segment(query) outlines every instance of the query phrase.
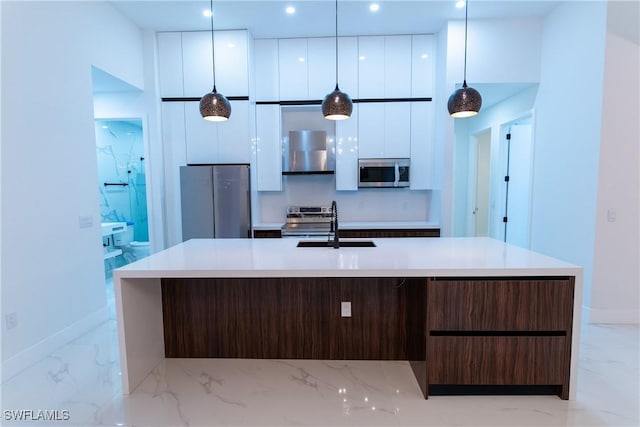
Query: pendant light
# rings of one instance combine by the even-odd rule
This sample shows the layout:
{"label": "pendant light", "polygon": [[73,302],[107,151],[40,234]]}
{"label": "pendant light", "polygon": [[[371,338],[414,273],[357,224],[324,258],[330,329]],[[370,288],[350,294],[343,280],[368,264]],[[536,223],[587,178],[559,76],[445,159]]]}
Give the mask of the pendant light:
{"label": "pendant light", "polygon": [[353,109],[353,103],[348,94],[340,91],[338,84],[338,1],[336,0],[335,3],[335,38],[336,72],[336,85],[334,91],[326,95],[322,103],[322,112],[325,118],[329,120],[343,120],[347,119],[351,116]]}
{"label": "pendant light", "polygon": [[478,91],[468,86],[466,80],[467,52],[467,36],[468,14],[468,0],[465,3],[465,30],[464,65],[464,73],[463,86],[455,91],[448,99],[448,110],[451,116],[455,118],[460,118],[475,116],[480,110],[482,103],[481,95]]}
{"label": "pendant light", "polygon": [[208,121],[225,121],[229,119],[231,112],[231,106],[227,98],[223,95],[217,92],[215,81],[215,52],[214,41],[213,18],[213,0],[211,0],[211,13],[210,17],[211,21],[211,35],[212,57],[213,81],[213,87],[212,91],[206,94],[201,98],[199,106],[202,117]]}

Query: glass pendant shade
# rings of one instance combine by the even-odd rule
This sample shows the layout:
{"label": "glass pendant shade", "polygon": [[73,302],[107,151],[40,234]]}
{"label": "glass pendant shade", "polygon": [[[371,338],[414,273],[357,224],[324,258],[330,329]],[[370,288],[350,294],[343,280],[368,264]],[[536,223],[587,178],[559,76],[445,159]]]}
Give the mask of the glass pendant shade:
{"label": "glass pendant shade", "polygon": [[335,90],[327,95],[325,97],[322,103],[322,112],[325,118],[329,120],[343,120],[347,119],[351,116],[353,109],[353,103],[348,94],[340,91],[338,85],[336,85]]}
{"label": "glass pendant shade", "polygon": [[481,95],[478,91],[468,86],[465,80],[462,87],[458,89],[449,97],[447,105],[448,105],[448,110],[450,115],[455,118],[461,118],[470,117],[476,115],[480,110],[482,103]]}
{"label": "glass pendant shade", "polygon": [[206,94],[201,98],[199,106],[202,117],[208,121],[225,121],[229,119],[231,112],[231,105],[227,98],[223,95],[217,92],[215,86],[211,92]]}

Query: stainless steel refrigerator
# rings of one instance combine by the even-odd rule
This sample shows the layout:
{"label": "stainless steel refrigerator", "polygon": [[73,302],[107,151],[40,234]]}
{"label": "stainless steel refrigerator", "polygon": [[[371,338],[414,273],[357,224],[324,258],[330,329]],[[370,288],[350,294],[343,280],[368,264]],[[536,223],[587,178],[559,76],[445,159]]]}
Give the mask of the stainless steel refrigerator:
{"label": "stainless steel refrigerator", "polygon": [[180,167],[181,193],[182,231],[183,241],[193,238],[247,238],[251,237],[250,187],[249,164],[216,164],[214,165],[202,165],[184,166]]}

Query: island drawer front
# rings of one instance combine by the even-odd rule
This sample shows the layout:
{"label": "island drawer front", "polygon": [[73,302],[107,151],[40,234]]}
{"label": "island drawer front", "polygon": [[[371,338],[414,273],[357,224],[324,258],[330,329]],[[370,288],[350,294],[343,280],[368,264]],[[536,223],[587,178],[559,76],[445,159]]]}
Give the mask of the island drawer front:
{"label": "island drawer front", "polygon": [[574,284],[574,277],[552,278],[488,278],[430,279],[427,290],[427,330],[458,331],[472,330],[479,331],[517,331],[526,330],[549,331],[570,331],[572,323]]}
{"label": "island drawer front", "polygon": [[433,384],[496,385],[563,385],[567,380],[567,372],[569,360],[568,348],[565,337],[545,336],[490,336],[437,336],[430,338],[427,351],[428,383]]}

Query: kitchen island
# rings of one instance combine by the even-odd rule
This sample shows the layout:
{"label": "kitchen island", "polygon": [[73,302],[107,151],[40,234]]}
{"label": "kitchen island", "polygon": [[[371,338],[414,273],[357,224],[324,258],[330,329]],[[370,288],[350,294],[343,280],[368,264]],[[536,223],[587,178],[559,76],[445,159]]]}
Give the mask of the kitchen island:
{"label": "kitchen island", "polygon": [[209,357],[408,360],[424,395],[499,392],[503,393],[558,394],[562,399],[575,398],[582,275],[580,267],[488,238],[396,238],[374,239],[375,247],[297,248],[298,239],[197,239],[188,241],[114,271],[123,391],[129,394],[166,357]]}

